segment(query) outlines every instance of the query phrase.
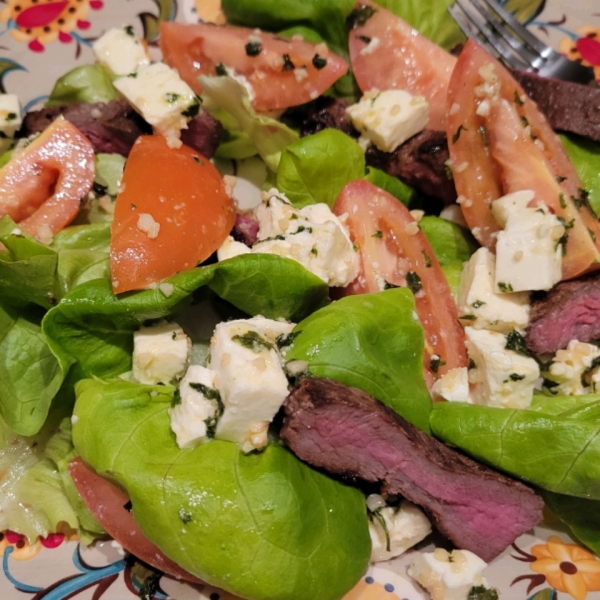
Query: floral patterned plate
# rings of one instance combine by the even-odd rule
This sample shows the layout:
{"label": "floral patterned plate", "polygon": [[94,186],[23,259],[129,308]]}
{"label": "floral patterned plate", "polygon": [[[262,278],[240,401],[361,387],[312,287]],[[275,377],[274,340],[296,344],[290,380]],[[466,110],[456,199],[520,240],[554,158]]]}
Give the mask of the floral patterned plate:
{"label": "floral patterned plate", "polygon": [[[57,78],[74,66],[92,61],[91,43],[110,27],[130,25],[153,46],[161,20],[172,20],[221,22],[218,0],[0,0],[0,91],[19,94],[24,110],[43,101]],[[58,533],[30,545],[16,533],[0,532],[0,555],[2,559],[0,578],[0,599],[5,600],[61,600],[71,598],[82,600],[132,600],[136,597],[185,600],[236,600],[229,594],[210,587],[184,585],[166,576],[159,577],[124,552],[116,542],[106,542],[87,548],[69,533]],[[487,568],[485,574],[490,584],[500,591],[501,598],[509,600],[585,600],[600,600],[600,560],[573,542],[560,524],[548,518],[543,524],[521,537]],[[510,6],[528,20],[534,33],[571,58],[594,66],[600,81],[600,5],[594,0],[510,0]],[[421,600],[427,595],[406,576],[406,568],[411,559],[410,552],[398,559],[373,566],[344,600]],[[241,186],[244,194],[252,190],[252,183]]]}

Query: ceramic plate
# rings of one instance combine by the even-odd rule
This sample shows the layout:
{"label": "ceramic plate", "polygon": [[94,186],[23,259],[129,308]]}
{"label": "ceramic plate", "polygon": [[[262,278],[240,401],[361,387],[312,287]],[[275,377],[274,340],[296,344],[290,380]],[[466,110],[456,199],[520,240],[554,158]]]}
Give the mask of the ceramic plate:
{"label": "ceramic plate", "polygon": [[[161,20],[220,21],[219,0],[4,0],[0,0],[0,91],[19,94],[25,110],[44,101],[57,78],[75,65],[93,62],[91,43],[110,27],[130,25],[152,45]],[[113,541],[87,547],[60,534],[30,546],[18,535],[7,532],[0,535],[0,554],[3,558],[0,580],[0,599],[5,600],[60,600],[70,598],[81,600],[132,600],[140,595],[140,588],[150,572]],[[541,526],[521,537],[487,568],[485,574],[490,584],[498,589],[503,600],[550,599],[600,600],[600,560],[574,543],[560,524],[547,519]],[[581,59],[594,66],[600,81],[600,7],[595,0],[548,0],[545,4],[539,0],[511,0],[512,7],[520,10],[538,36],[573,59]],[[394,561],[373,566],[344,600],[419,600],[427,596],[406,577],[406,567],[411,558],[410,553]],[[229,600],[234,596],[210,587],[192,587],[163,576],[154,598]],[[251,187],[241,185],[242,194],[250,192]]]}

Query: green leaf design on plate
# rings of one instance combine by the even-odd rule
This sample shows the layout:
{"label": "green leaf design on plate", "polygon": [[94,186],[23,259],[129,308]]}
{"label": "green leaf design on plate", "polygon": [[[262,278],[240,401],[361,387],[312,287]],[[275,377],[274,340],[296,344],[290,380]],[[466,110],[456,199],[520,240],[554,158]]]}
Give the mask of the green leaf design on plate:
{"label": "green leaf design on plate", "polygon": [[27,70],[23,66],[10,59],[6,58],[0,58],[0,93],[6,93],[6,89],[4,83],[4,76],[8,73],[15,70]]}
{"label": "green leaf design on plate", "polygon": [[144,40],[148,42],[153,42],[157,40],[159,33],[160,23],[166,21],[170,21],[174,20],[177,10],[177,0],[153,0],[158,10],[157,14],[143,12],[138,15],[142,24],[144,33]]}
{"label": "green leaf design on plate", "polygon": [[531,21],[541,13],[545,6],[545,0],[508,0],[503,3],[507,9],[517,17],[522,23],[528,23]]}

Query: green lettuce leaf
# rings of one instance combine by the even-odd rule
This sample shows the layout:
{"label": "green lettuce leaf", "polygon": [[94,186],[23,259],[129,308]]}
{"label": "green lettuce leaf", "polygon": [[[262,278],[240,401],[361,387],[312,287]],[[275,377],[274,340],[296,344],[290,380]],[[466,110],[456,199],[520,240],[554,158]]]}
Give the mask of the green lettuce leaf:
{"label": "green lettuce leaf", "polygon": [[594,419],[587,419],[585,411],[580,417],[561,414],[555,415],[535,410],[506,409],[447,402],[435,404],[431,413],[430,421],[433,434],[479,460],[551,492],[600,500],[600,440],[597,410]]}
{"label": "green lettuce leaf", "polygon": [[60,105],[75,103],[85,103],[108,102],[120,97],[112,82],[114,78],[105,68],[97,64],[78,66],[68,72],[57,80],[47,102],[47,106]]}
{"label": "green lettuce leaf", "polygon": [[368,564],[370,545],[364,499],[361,493],[309,468],[280,445],[271,445],[262,453],[242,454],[234,443],[213,441],[191,449],[179,449],[170,430],[168,411],[175,390],[169,386],[154,387],[128,383],[86,380],[77,384],[76,423],[73,428],[74,442],[83,459],[102,475],[115,479],[127,490],[132,502],[134,515],[147,537],[184,568],[211,584],[248,599],[261,600],[299,600],[307,597],[334,600],[344,595],[363,574]]}
{"label": "green lettuce leaf", "polygon": [[600,215],[600,170],[597,165],[600,164],[600,143],[595,142],[575,135],[560,135],[561,139],[566,150],[577,171],[582,183],[583,188],[588,192],[590,204],[597,215]]}
{"label": "green lettuce leaf", "polygon": [[280,160],[281,152],[290,144],[298,139],[298,135],[282,123],[267,116],[258,115],[251,106],[247,90],[233,78],[226,76],[217,76],[213,77],[201,76],[199,79],[203,89],[203,106],[214,116],[222,121],[223,125],[234,137],[236,144],[233,148],[241,151],[239,155],[233,155],[232,147],[228,147],[228,156],[224,156],[223,151],[217,154],[224,158],[235,158],[240,159],[250,157],[251,148],[260,155],[270,169],[276,171]]}
{"label": "green lettuce leaf", "polygon": [[65,296],[60,303],[47,313],[43,322],[43,330],[50,346],[57,356],[65,361],[78,362],[85,376],[113,377],[131,369],[133,334],[144,322],[169,317],[180,313],[191,304],[193,293],[203,286],[208,286],[219,296],[251,316],[260,314],[269,318],[285,318],[296,321],[329,301],[327,284],[295,261],[274,255],[262,254],[247,254],[215,264],[186,271],[164,280],[174,286],[172,293],[167,297],[159,288],[117,296],[113,293],[109,279],[97,279],[78,286]]}
{"label": "green lettuce leaf", "polygon": [[383,171],[373,167],[367,167],[367,173],[363,178],[389,193],[395,197],[408,207],[410,207],[420,200],[420,195],[412,188],[397,178],[389,175]]}
{"label": "green lettuce leaf", "polygon": [[308,373],[313,376],[330,378],[365,391],[389,406],[406,419],[424,431],[429,431],[428,419],[431,408],[431,401],[423,377],[423,331],[415,311],[414,296],[409,290],[399,288],[373,294],[349,296],[315,312],[295,327],[293,342],[286,356],[286,360],[299,360],[308,363]]}

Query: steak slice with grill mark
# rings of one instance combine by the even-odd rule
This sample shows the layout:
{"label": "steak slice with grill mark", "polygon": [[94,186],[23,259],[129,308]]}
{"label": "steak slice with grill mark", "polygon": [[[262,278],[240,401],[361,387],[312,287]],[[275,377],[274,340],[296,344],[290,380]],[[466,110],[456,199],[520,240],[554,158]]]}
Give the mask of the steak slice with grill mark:
{"label": "steak slice with grill mark", "polygon": [[439,531],[446,536],[459,548],[470,550],[489,563],[519,536],[537,524],[542,518],[543,501],[536,493],[520,482],[499,473],[468,458],[421,431],[371,396],[356,388],[350,388],[336,381],[318,378],[306,378],[290,394],[284,404],[284,419],[281,437],[299,458],[314,466],[350,479],[381,483],[383,494],[402,495],[426,511]]}
{"label": "steak slice with grill mark", "polygon": [[584,342],[600,339],[600,272],[595,272],[578,279],[560,282],[547,292],[536,293],[532,298],[530,314],[530,322],[525,335],[527,347],[535,353],[554,353],[558,350],[566,347],[570,341],[575,339]]}

